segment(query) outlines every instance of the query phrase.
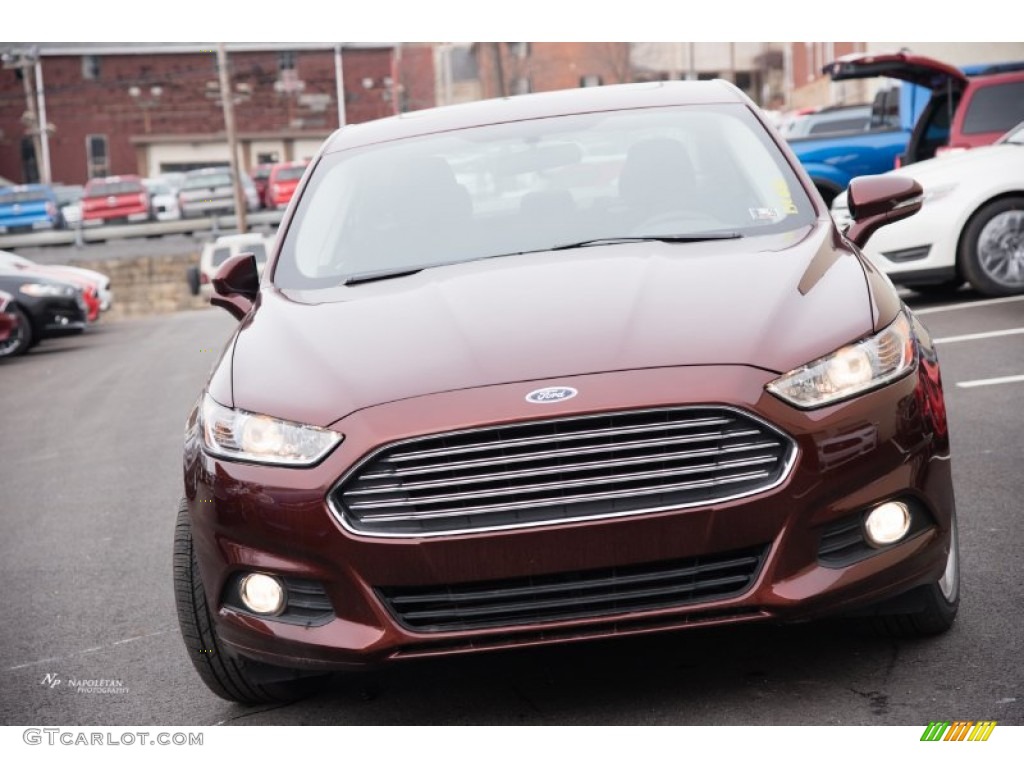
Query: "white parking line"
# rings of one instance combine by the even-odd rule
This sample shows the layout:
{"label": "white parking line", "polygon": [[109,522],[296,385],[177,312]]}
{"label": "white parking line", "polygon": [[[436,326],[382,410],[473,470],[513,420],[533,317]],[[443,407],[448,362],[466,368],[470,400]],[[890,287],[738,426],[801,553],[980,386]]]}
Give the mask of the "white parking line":
{"label": "white parking line", "polygon": [[1014,375],[985,379],[973,380],[962,382],[957,382],[956,386],[963,388],[969,388],[1009,383],[1024,382],[1024,375]]}
{"label": "white parking line", "polygon": [[71,658],[95,652],[116,646],[132,642],[165,634],[172,630],[169,629],[158,631],[138,636],[130,637],[115,641],[104,646],[94,647],[71,653],[61,657],[52,657],[24,663],[9,667],[5,671],[14,671],[41,664],[67,660]]}
{"label": "white parking line", "polygon": [[1024,301],[1024,295],[965,302],[962,303],[921,308],[913,311],[915,315],[923,315],[941,312],[972,308],[1013,302]]}
{"label": "white parking line", "polygon": [[976,340],[1020,334],[1024,334],[1024,328],[1014,328],[987,332],[960,335],[934,339],[934,343],[939,344]]}

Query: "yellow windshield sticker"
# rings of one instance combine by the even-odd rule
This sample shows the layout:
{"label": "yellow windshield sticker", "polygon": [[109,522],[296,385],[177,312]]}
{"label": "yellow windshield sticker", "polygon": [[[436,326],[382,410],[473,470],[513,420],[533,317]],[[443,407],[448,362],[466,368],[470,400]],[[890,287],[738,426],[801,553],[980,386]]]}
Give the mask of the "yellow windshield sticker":
{"label": "yellow windshield sticker", "polygon": [[775,180],[774,184],[775,190],[779,198],[783,212],[788,215],[798,213],[798,209],[794,201],[791,193],[787,184],[783,178],[780,177]]}

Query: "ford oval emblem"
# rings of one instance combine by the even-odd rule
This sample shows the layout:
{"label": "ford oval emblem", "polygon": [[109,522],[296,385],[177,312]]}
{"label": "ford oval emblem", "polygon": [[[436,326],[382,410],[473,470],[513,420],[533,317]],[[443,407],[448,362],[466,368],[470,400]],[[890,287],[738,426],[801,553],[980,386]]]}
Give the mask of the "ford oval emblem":
{"label": "ford oval emblem", "polygon": [[535,390],[526,395],[526,400],[531,403],[540,404],[560,402],[575,397],[578,393],[577,389],[570,387],[548,387],[541,389]]}

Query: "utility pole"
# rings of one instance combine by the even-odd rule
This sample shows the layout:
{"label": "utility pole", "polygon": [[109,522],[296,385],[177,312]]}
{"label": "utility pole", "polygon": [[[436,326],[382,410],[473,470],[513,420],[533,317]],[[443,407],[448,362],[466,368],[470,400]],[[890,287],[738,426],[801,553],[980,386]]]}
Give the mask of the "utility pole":
{"label": "utility pole", "polygon": [[36,98],[38,105],[38,133],[42,151],[42,180],[44,184],[50,184],[52,180],[49,147],[49,135],[46,113],[41,57],[37,54],[35,58],[35,74]]}
{"label": "utility pole", "polygon": [[495,75],[498,83],[497,96],[504,97],[508,95],[505,78],[501,47],[501,42],[492,42],[492,48],[495,60]]}
{"label": "utility pole", "polygon": [[40,123],[34,93],[32,71],[28,65],[21,66],[22,79],[26,101],[26,108],[29,118],[27,130],[32,138],[36,163],[36,169],[39,176],[39,181],[42,181],[42,159]]}
{"label": "utility pole", "polygon": [[234,103],[228,68],[228,61],[225,43],[218,43],[217,55],[221,97],[223,108],[225,126],[229,150],[230,166],[234,189],[236,220],[239,233],[243,234],[247,232],[247,205],[241,182],[240,168],[238,160],[238,145],[234,111]]}
{"label": "utility pole", "polygon": [[338,119],[339,128],[344,127],[346,123],[346,110],[344,86],[343,74],[342,51],[342,47],[340,43],[335,43],[334,57]]}
{"label": "utility pole", "polygon": [[[48,132],[45,115],[45,104],[42,87],[42,73],[38,48],[34,46],[26,51],[17,49],[4,51],[0,55],[3,69],[15,69],[20,71],[22,79],[26,102],[25,134],[32,139],[37,174],[42,182],[49,183],[51,179],[49,157]],[[40,107],[43,114],[40,118]]]}
{"label": "utility pole", "polygon": [[444,44],[442,50],[442,65],[442,78],[444,103],[447,105],[453,103],[453,66],[452,62],[453,44],[449,42]]}

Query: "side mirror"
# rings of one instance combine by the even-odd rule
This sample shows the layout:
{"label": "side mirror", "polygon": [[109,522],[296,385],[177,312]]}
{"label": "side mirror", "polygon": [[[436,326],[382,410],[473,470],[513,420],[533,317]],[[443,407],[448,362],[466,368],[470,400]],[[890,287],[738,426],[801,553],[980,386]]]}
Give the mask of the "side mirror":
{"label": "side mirror", "polygon": [[212,281],[213,293],[211,304],[224,308],[237,319],[241,320],[251,309],[259,291],[259,275],[255,255],[251,253],[241,253],[227,259],[221,266]]}
{"label": "side mirror", "polygon": [[845,236],[859,248],[863,248],[873,233],[883,225],[907,218],[920,210],[923,200],[923,191],[919,183],[907,177],[881,175],[855,178],[851,181],[847,195],[848,208],[853,222]]}

